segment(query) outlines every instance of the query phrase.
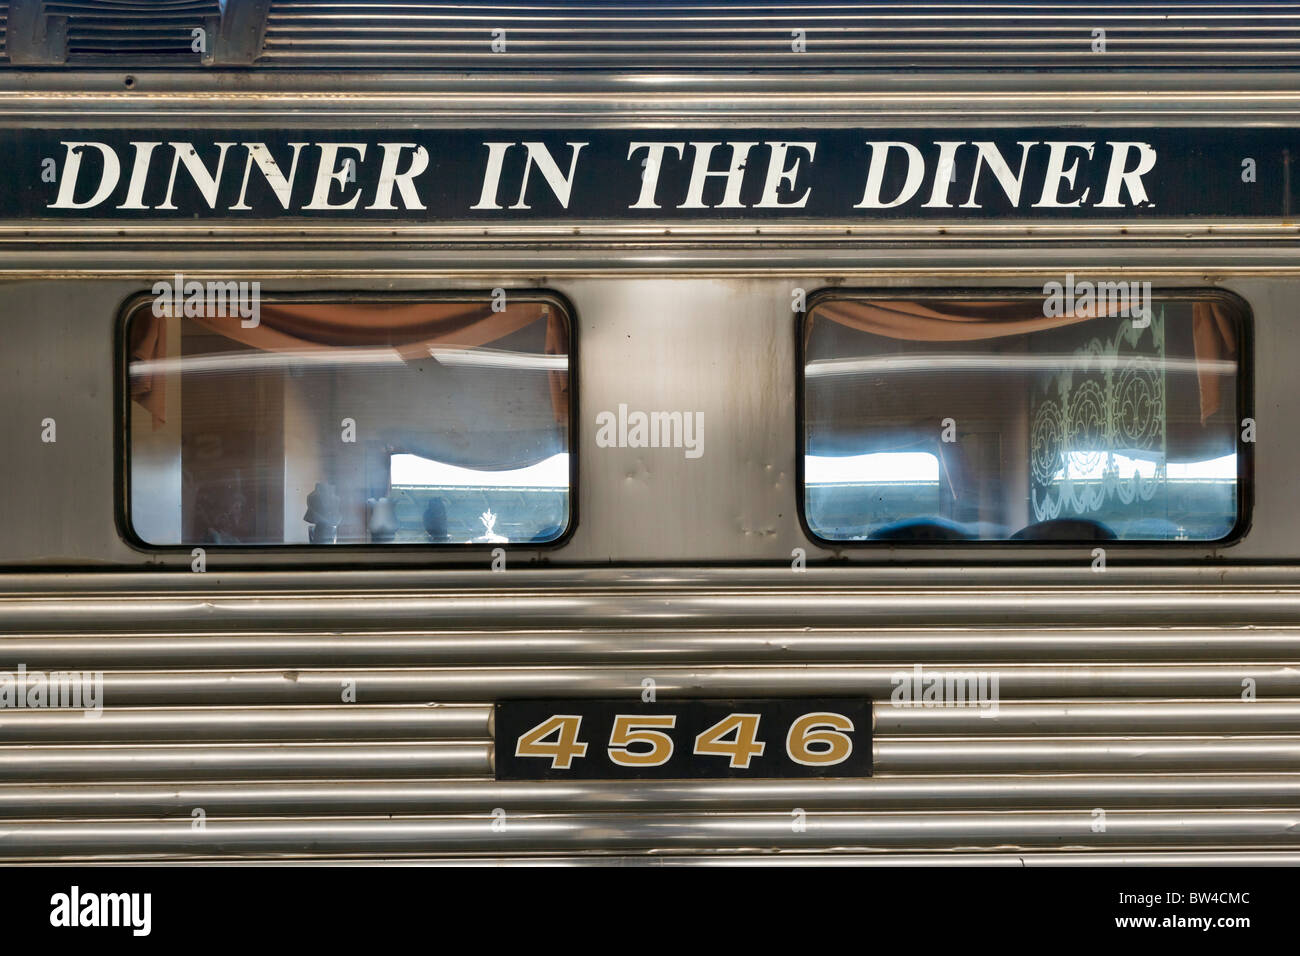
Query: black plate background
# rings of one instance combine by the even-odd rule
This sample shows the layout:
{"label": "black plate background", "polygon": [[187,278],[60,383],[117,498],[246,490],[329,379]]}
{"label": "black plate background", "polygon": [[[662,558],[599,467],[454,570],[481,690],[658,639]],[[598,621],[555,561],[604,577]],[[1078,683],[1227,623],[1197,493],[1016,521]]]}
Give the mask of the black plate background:
{"label": "black plate background", "polygon": [[[811,698],[803,699],[668,700],[646,703],[639,700],[525,700],[497,702],[495,715],[496,773],[497,780],[543,780],[864,777],[871,775],[872,757],[871,728],[871,701],[864,698]],[[677,715],[676,728],[667,732],[675,743],[673,756],[662,766],[630,768],[612,763],[606,750],[616,715]],[[807,766],[796,763],[786,755],[786,734],[798,717],[817,710],[842,714],[853,722],[853,752],[844,762],[828,767]],[[731,713],[760,713],[758,740],[766,744],[764,755],[753,758],[749,768],[731,768],[727,757],[692,754],[695,737]],[[547,758],[515,756],[517,738],[555,714],[578,715],[582,717],[578,740],[588,744],[586,757],[575,758],[570,769],[552,769]]]}

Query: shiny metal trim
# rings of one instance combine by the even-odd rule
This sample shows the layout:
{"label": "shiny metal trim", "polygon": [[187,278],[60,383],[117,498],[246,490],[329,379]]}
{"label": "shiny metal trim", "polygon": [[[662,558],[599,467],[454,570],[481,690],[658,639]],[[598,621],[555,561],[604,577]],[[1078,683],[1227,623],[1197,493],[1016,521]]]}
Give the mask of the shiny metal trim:
{"label": "shiny metal trim", "polygon": [[[1043,866],[1158,867],[1208,866],[1300,866],[1300,853],[1274,850],[1250,851],[1115,851],[1090,849],[1060,852],[1033,850],[1011,854],[992,851],[980,853],[948,852],[881,852],[868,855],[840,851],[796,852],[791,851],[651,854],[633,856],[607,853],[571,855],[542,853],[525,856],[491,855],[453,855],[440,857],[300,858],[285,856],[257,860],[261,865],[291,868],[296,866],[517,867],[598,866],[602,867],[715,866],[838,866],[931,867],[964,866],[1031,867]],[[208,857],[168,860],[170,866],[238,866],[257,858],[237,857]],[[146,860],[78,860],[79,865],[125,867],[151,864]],[[58,860],[32,860],[27,866],[61,866]]]}
{"label": "shiny metal trim", "polygon": [[[283,257],[268,257],[264,269],[253,270],[240,266],[219,272],[230,278],[301,284],[390,282],[412,284],[483,283],[486,268],[494,282],[503,279],[538,286],[546,279],[801,279],[820,283],[913,281],[931,286],[968,281],[987,283],[1010,280],[1019,283],[1073,269],[1106,269],[1114,276],[1142,276],[1154,282],[1211,285],[1225,281],[1300,277],[1293,249],[1223,248],[1215,246],[1178,253],[1171,249],[1143,250],[1143,266],[1132,266],[1134,251],[1099,248],[1080,254],[1064,254],[1054,249],[1025,247],[1015,253],[1025,258],[1020,268],[981,265],[989,256],[969,250],[923,249],[895,250],[887,254],[853,250],[828,257],[811,251],[777,255],[749,249],[714,255],[684,249],[671,254],[628,254],[616,265],[608,264],[615,249],[588,250],[554,249],[528,257],[512,252],[498,257],[470,250],[448,250],[434,260],[403,254],[342,250],[314,255],[309,250],[293,258],[319,258],[319,268],[290,268]],[[213,268],[214,250],[177,252],[160,266],[157,251],[143,252],[123,249],[120,261],[135,263],[115,269],[103,266],[99,251],[82,249],[80,260],[63,251],[56,260],[40,250],[10,259],[11,269],[0,269],[5,280],[108,280],[142,282],[155,280],[166,268],[179,267],[197,276]],[[343,260],[375,259],[374,269],[339,268]],[[964,266],[918,266],[941,255]],[[1225,256],[1242,264],[1224,268]]]}
{"label": "shiny metal trim", "polygon": [[83,711],[62,709],[0,710],[0,744],[189,742],[195,740],[228,741],[349,741],[490,738],[491,706],[443,704],[397,705],[342,704],[311,707],[169,707],[141,708],[109,707],[90,719]]}
{"label": "shiny metal trim", "polygon": [[[777,626],[727,629],[685,622],[678,629],[646,628],[619,630],[597,626],[582,630],[519,628],[496,630],[447,629],[369,630],[365,623],[348,632],[268,630],[144,630],[113,633],[84,631],[0,633],[0,666],[22,662],[32,669],[255,668],[300,666],[371,667],[462,665],[556,665],[592,663],[648,664],[875,663],[893,662],[905,668],[917,663],[960,662],[965,664],[1038,662],[1183,664],[1237,661],[1286,663],[1300,660],[1300,627],[1261,625],[1110,627],[1021,626],[1016,622],[958,628],[911,626],[864,627],[860,629]],[[944,721],[946,717],[919,717],[920,721]],[[10,714],[0,711],[0,727]]]}
{"label": "shiny metal trim", "polygon": [[789,813],[690,813],[515,815],[505,830],[494,830],[490,807],[475,817],[419,816],[372,819],[353,817],[257,819],[207,819],[202,829],[187,821],[16,821],[0,823],[0,856],[10,859],[133,856],[160,859],[208,854],[413,854],[483,852],[490,845],[493,853],[634,849],[659,851],[834,848],[843,851],[954,848],[1191,848],[1220,849],[1293,848],[1300,844],[1300,813],[1293,810],[1150,811],[1118,810],[1107,811],[1105,832],[1095,832],[1093,813],[1048,811],[870,813],[820,812],[807,814],[805,831],[794,832]]}
{"label": "shiny metal trim", "polygon": [[[979,568],[976,583],[971,567],[933,566],[810,566],[795,579],[787,561],[779,565],[731,566],[670,565],[601,567],[512,566],[507,586],[499,575],[478,567],[471,569],[385,568],[380,575],[372,570],[279,570],[235,571],[212,567],[204,574],[146,571],[0,572],[0,621],[9,604],[40,600],[55,604],[71,598],[116,601],[120,598],[196,600],[198,616],[206,618],[210,600],[220,598],[329,596],[337,599],[388,598],[431,592],[455,597],[460,593],[505,595],[606,594],[610,601],[625,593],[652,592],[671,598],[673,590],[710,597],[719,592],[800,594],[816,601],[821,594],[882,595],[893,598],[915,597],[919,605],[931,594],[958,589],[977,605],[987,593],[1001,598],[1016,592],[1041,599],[1090,604],[1094,595],[1166,595],[1172,605],[1184,594],[1238,593],[1245,604],[1261,595],[1300,596],[1300,566],[1291,564],[1215,565],[1160,563],[1138,566],[1115,563],[1099,576],[1088,565],[996,564]],[[913,561],[925,556],[911,551]],[[255,626],[251,619],[239,628]]]}
{"label": "shiny metal trim", "polygon": [[[621,630],[675,626],[880,628],[917,626],[957,628],[1044,625],[1098,627],[1124,622],[1127,626],[1240,627],[1247,625],[1286,626],[1300,618],[1300,588],[1148,587],[1013,588],[982,586],[964,589],[859,587],[827,588],[792,583],[788,570],[783,585],[763,589],[708,587],[666,589],[627,587],[585,591],[578,585],[541,590],[547,577],[518,581],[519,587],[503,587],[489,570],[475,576],[476,589],[330,591],[324,575],[317,577],[315,593],[242,593],[232,580],[222,592],[207,583],[193,593],[10,594],[0,598],[0,633],[158,632],[247,628],[331,632],[401,627],[436,630],[472,628],[489,619],[499,629],[611,627]],[[374,613],[378,601],[384,602],[382,618]],[[913,568],[914,576],[923,578],[927,569]],[[312,580],[311,571],[297,579]]]}
{"label": "shiny metal trim", "polygon": [[[1065,251],[1046,245],[1016,248],[1019,267],[989,265],[990,251],[958,247],[820,250],[741,248],[711,251],[704,248],[622,251],[614,245],[593,249],[558,247],[529,254],[513,248],[495,251],[451,248],[431,254],[407,250],[365,249],[362,245],[287,253],[264,253],[260,269],[247,268],[247,251],[215,248],[181,249],[162,258],[157,248],[83,249],[62,250],[29,248],[7,255],[0,277],[6,281],[109,280],[149,283],[177,269],[201,278],[216,269],[228,279],[320,286],[325,283],[442,285],[459,282],[474,287],[504,280],[541,287],[556,279],[795,279],[821,284],[853,281],[864,284],[910,281],[930,286],[961,282],[1025,282],[1074,270],[1103,269],[1116,277],[1135,276],[1164,283],[1211,285],[1234,280],[1300,277],[1295,250],[1283,244],[1275,247],[1206,245],[1189,249],[1143,248],[1138,265],[1134,248],[1097,246],[1087,251]],[[937,257],[959,265],[931,265]],[[230,268],[221,265],[228,255]],[[360,269],[358,262],[374,263]]]}
{"label": "shiny metal trim", "polygon": [[[159,241],[177,245],[167,252],[172,257],[197,249],[255,245],[278,254],[287,243],[297,247],[365,246],[392,251],[415,249],[433,242],[447,247],[476,249],[497,259],[530,245],[579,251],[678,251],[683,254],[764,252],[769,255],[797,252],[830,264],[852,252],[899,253],[894,245],[914,242],[942,244],[945,249],[971,242],[987,256],[994,244],[1073,245],[1083,241],[1111,242],[1142,249],[1145,256],[1153,243],[1194,242],[1194,249],[1180,248],[1181,253],[1214,251],[1200,247],[1264,243],[1295,243],[1300,237],[1300,225],[1281,216],[1272,219],[1102,220],[1064,223],[1014,219],[991,222],[948,220],[894,222],[886,220],[763,223],[751,221],[687,223],[671,220],[485,223],[371,223],[307,220],[290,227],[275,221],[179,223],[161,222],[136,223],[100,220],[0,222],[0,244],[26,252],[120,249],[126,240],[142,248]],[[245,264],[243,271],[264,276],[274,271],[274,265],[250,269]]]}
{"label": "shiny metal trim", "polygon": [[930,735],[1005,735],[1018,734],[1047,736],[1189,734],[1219,735],[1238,734],[1300,733],[1300,699],[1258,699],[1246,701],[1239,698],[1226,700],[1068,701],[1036,702],[1002,701],[995,710],[977,707],[892,706],[885,700],[874,706],[874,733],[880,737]]}
{"label": "shiny metal trim", "polygon": [[511,813],[683,810],[788,810],[792,807],[832,810],[920,810],[1150,808],[1293,808],[1300,803],[1300,771],[1264,773],[1246,771],[1229,773],[1179,772],[1110,774],[1078,773],[988,774],[880,774],[867,779],[687,781],[513,782],[467,779],[250,780],[141,782],[0,783],[0,818],[142,817],[189,817],[196,806],[215,816],[343,816],[427,813],[475,813],[499,807]]}
{"label": "shiny metal trim", "polygon": [[[646,677],[655,680],[658,695],[713,698],[754,697],[847,696],[889,700],[901,668],[895,665],[787,665],[684,666],[672,665],[407,668],[395,669],[348,668],[279,670],[241,669],[106,671],[103,678],[104,699],[114,706],[213,704],[325,704],[337,702],[344,681],[354,681],[358,699],[368,703],[475,702],[490,699],[548,697],[638,697]],[[1127,664],[1045,665],[999,664],[996,669],[1003,698],[1120,697],[1174,696],[1240,699],[1244,680],[1254,680],[1267,696],[1300,697],[1300,666],[1274,663],[1228,663],[1220,664],[1156,665]],[[943,667],[944,674],[968,680],[990,673],[988,666],[962,664]]]}
{"label": "shiny metal trim", "polygon": [[1300,108],[1300,72],[1293,70],[1030,73],[937,73],[735,75],[636,71],[464,76],[440,76],[381,71],[333,72],[263,71],[213,72],[157,71],[129,72],[75,69],[54,71],[0,70],[0,122],[34,120],[61,127],[98,121],[191,127],[199,114],[223,126],[273,121],[285,127],[342,124],[349,128],[379,127],[395,121],[492,126],[504,120],[520,128],[588,124],[653,126],[783,124],[924,126],[929,124],[1002,125],[1020,123],[1137,125],[1155,120],[1209,126],[1227,121],[1277,126],[1292,122]]}
{"label": "shiny metal trim", "polygon": [[20,746],[0,746],[0,781],[65,780],[165,780],[299,778],[482,776],[491,774],[492,750],[490,742],[398,742],[374,743],[285,743],[124,744]]}
{"label": "shiny metal trim", "polygon": [[770,852],[751,855],[742,853],[627,856],[590,854],[585,856],[538,855],[529,857],[453,858],[418,860],[393,859],[368,861],[318,860],[300,862],[277,861],[277,865],[305,865],[534,866],[632,866],[639,867],[720,866],[724,867],[751,866],[949,867],[956,866],[1007,867],[1069,866],[1088,867],[1222,867],[1263,866],[1292,867],[1300,865],[1300,853],[1281,851],[1240,851],[1122,852],[1091,850],[1080,852],[1027,851],[1014,854],[994,853],[882,853],[871,855],[835,852],[815,853]]}
{"label": "shiny metal trim", "polygon": [[1133,736],[1122,737],[1080,737],[876,738],[874,766],[882,772],[968,773],[1067,772],[1135,772],[1238,770],[1289,770],[1300,766],[1300,735],[1214,736]]}

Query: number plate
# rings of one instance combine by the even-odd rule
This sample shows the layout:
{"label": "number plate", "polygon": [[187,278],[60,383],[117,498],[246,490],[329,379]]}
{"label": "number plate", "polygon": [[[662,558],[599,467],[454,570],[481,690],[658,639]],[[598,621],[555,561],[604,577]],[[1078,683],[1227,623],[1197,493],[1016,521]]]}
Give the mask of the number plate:
{"label": "number plate", "polygon": [[872,774],[871,701],[864,699],[773,699],[765,700],[681,700],[646,703],[625,700],[505,701],[495,704],[495,767],[497,779],[650,779],[719,778],[864,777]]}

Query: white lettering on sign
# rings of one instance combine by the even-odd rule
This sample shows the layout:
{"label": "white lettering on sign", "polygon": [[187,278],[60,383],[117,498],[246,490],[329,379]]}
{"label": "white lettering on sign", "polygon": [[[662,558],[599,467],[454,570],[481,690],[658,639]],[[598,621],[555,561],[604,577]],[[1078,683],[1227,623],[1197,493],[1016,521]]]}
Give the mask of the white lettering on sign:
{"label": "white lettering on sign", "polygon": [[819,216],[855,217],[874,210],[1117,209],[1152,205],[1147,179],[1158,163],[1154,146],[1138,141],[1015,140],[865,140],[832,142],[741,139],[653,141],[630,135],[625,146],[574,139],[550,144],[537,140],[489,139],[470,151],[461,140],[452,158],[436,155],[437,134],[425,133],[426,143],[335,141],[248,142],[141,139],[118,145],[93,139],[63,140],[45,209],[82,212],[106,207],[141,213],[154,210],[192,216],[200,211],[263,214],[305,211],[384,215],[402,211],[428,211],[436,198],[430,218],[527,210],[584,217],[593,201],[604,216],[650,210],[708,213],[715,210],[763,210],[767,215],[820,209]]}

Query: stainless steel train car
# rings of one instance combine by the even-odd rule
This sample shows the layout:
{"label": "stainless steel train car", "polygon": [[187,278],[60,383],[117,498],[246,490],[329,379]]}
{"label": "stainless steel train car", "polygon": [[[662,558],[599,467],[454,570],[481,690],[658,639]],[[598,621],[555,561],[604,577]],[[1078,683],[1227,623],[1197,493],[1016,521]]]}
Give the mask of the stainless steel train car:
{"label": "stainless steel train car", "polygon": [[1300,4],[748,2],[233,0],[10,0],[0,3],[0,385],[4,398],[0,510],[0,856],[5,862],[260,861],[1016,864],[1300,863],[1300,454],[1300,328],[1294,164],[1300,153]]}

